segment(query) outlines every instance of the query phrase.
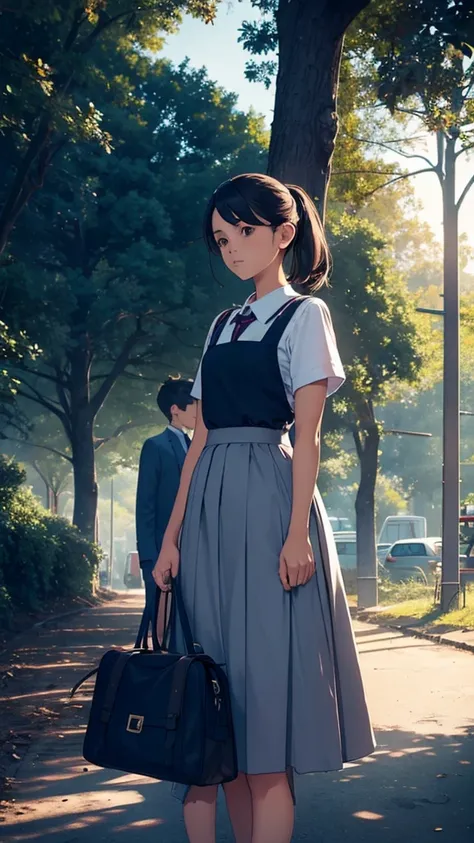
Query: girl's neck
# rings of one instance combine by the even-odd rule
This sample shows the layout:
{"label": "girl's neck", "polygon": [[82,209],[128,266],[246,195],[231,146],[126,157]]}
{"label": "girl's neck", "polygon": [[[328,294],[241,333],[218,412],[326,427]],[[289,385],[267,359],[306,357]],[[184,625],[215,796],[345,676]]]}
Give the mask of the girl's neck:
{"label": "girl's neck", "polygon": [[282,265],[276,266],[274,264],[270,264],[267,268],[253,278],[255,289],[255,299],[257,300],[279,288],[287,285],[288,283]]}

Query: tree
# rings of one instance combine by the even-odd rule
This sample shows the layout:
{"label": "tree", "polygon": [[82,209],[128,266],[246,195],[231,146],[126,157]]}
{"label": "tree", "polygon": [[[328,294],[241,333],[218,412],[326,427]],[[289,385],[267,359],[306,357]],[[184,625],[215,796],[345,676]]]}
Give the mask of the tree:
{"label": "tree", "polygon": [[433,172],[437,177],[441,187],[443,210],[444,345],[443,484],[443,569],[442,604],[445,609],[450,608],[459,591],[458,519],[459,515],[459,458],[460,442],[459,419],[459,290],[458,215],[463,202],[474,182],[473,174],[456,195],[456,167],[459,157],[474,147],[474,39],[474,8],[461,0],[455,0],[448,4],[439,0],[411,0],[407,3],[395,3],[396,14],[388,20],[381,19],[374,48],[380,80],[379,97],[392,114],[399,112],[407,113],[435,136],[437,152],[435,162],[425,155],[402,152],[408,158],[419,158],[424,165],[414,173]]}
{"label": "tree", "polygon": [[39,351],[38,347],[30,343],[24,331],[19,330],[17,334],[13,334],[6,324],[0,320],[0,371],[0,439],[4,438],[6,428],[12,429],[21,435],[25,435],[28,427],[27,417],[19,410],[16,398],[19,382],[8,369],[13,365],[33,361],[37,358]]}
{"label": "tree", "polygon": [[[200,220],[205,200],[220,179],[251,161],[256,169],[265,152],[261,120],[235,111],[235,98],[210,83],[204,71],[192,71],[185,65],[176,69],[163,60],[154,61],[130,48],[112,53],[100,48],[95,55],[97,88],[93,98],[100,103],[104,128],[120,141],[108,156],[97,146],[72,145],[63,151],[62,165],[52,169],[48,182],[23,214],[10,244],[15,259],[0,271],[6,290],[4,306],[16,324],[23,325],[44,351],[37,365],[18,365],[15,370],[22,381],[17,394],[61,420],[74,470],[74,522],[88,538],[94,536],[97,502],[95,450],[143,421],[138,415],[133,384],[144,401],[144,384],[158,384],[169,371],[193,372],[202,335],[223,296],[227,303],[229,291],[220,291],[210,278],[209,265],[200,241]],[[102,410],[118,388],[129,396],[117,403],[116,428],[102,426]]]}
{"label": "tree", "polygon": [[160,31],[174,31],[184,11],[210,22],[215,14],[215,0],[175,0],[162,4],[152,0],[94,0],[87,2],[68,0],[60,5],[44,0],[38,3],[21,0],[15,4],[0,4],[1,33],[0,46],[0,86],[4,106],[0,124],[3,136],[0,145],[0,156],[9,169],[0,194],[0,254],[4,251],[16,221],[35,192],[43,186],[45,178],[54,158],[61,155],[68,144],[94,140],[108,153],[117,141],[102,125],[102,114],[92,98],[96,88],[96,57],[98,44],[111,53],[120,48],[137,46],[142,49],[157,49],[161,43],[156,34]]}
{"label": "tree", "polygon": [[[337,96],[344,35],[350,24],[364,8],[369,5],[370,0],[346,0],[336,3],[325,2],[315,3],[310,0],[252,0],[253,5],[265,14],[262,24],[244,22],[240,39],[248,50],[259,55],[277,51],[278,57],[275,105],[268,164],[269,173],[284,182],[301,184],[317,201],[323,219],[338,126],[337,111]],[[265,62],[260,66],[252,62],[248,70],[250,77],[266,81],[276,71],[275,62]]]}
{"label": "tree", "polygon": [[[374,406],[387,400],[399,383],[415,383],[422,364],[422,349],[414,318],[414,307],[406,295],[406,288],[384,254],[385,243],[371,223],[344,214],[338,221],[331,219],[330,227],[337,284],[326,293],[319,293],[329,301],[332,310],[342,358],[347,373],[347,383],[342,393],[329,404],[326,421],[326,428],[347,430],[353,438],[360,464],[360,480],[356,497],[357,561],[359,584],[358,596],[360,605],[373,605],[376,570],[375,541],[375,496],[381,428]],[[375,578],[369,584],[368,577]]]}

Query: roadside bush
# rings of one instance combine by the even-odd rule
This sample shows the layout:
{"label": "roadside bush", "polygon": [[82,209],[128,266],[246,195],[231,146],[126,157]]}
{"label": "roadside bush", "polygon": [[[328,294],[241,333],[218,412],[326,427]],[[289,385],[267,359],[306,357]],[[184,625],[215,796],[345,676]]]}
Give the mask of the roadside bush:
{"label": "roadside bush", "polygon": [[91,593],[95,574],[99,563],[99,549],[84,539],[77,529],[66,520],[51,514],[41,506],[29,490],[20,487],[26,475],[15,462],[0,455],[0,624],[8,626],[16,609],[37,611],[50,601],[66,597],[85,596]]}
{"label": "roadside bush", "polygon": [[422,598],[432,598],[434,603],[434,585],[427,585],[419,582],[413,579],[399,582],[393,582],[383,576],[379,581],[379,602],[383,604],[394,604]]}

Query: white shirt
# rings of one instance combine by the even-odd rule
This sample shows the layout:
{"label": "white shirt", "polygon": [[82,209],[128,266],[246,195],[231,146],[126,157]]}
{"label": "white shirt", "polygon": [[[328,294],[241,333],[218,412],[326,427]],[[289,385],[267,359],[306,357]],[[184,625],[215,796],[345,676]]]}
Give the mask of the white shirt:
{"label": "white shirt", "polygon": [[[301,387],[324,379],[328,380],[328,396],[336,392],[344,382],[345,376],[337,345],[329,309],[321,299],[312,297],[307,299],[300,305],[281,336],[277,350],[279,366],[288,401],[294,410],[294,393]],[[289,299],[298,295],[289,284],[273,291],[254,301],[249,297],[242,308],[236,308],[228,318],[217,344],[229,342],[233,331],[232,320],[236,314],[250,308],[256,317],[256,321],[252,322],[236,341],[260,341],[273,322],[265,323]],[[201,400],[201,360],[191,394],[197,400]],[[210,327],[204,347],[203,356],[207,348],[218,316]]]}
{"label": "white shirt", "polygon": [[181,443],[185,452],[187,453],[188,449],[187,443],[186,443],[184,431],[175,427],[171,425],[168,425],[168,430],[172,431],[177,436]]}

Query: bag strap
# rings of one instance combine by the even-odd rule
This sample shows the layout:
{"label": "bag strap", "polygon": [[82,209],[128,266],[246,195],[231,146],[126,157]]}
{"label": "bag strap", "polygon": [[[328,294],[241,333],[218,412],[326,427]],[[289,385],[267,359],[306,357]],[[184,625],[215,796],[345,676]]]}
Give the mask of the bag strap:
{"label": "bag strap", "polygon": [[137,636],[134,647],[134,649],[141,649],[148,650],[148,635],[150,623],[150,609],[146,604],[141,617],[138,631]]}
{"label": "bag strap", "polygon": [[158,617],[160,601],[164,600],[165,604],[164,609],[165,618],[164,639],[165,640],[169,621],[168,614],[168,608],[170,593],[161,591],[157,586],[153,595],[152,606],[147,602],[143,611],[135,644],[133,649],[149,651],[149,644],[148,640],[151,626],[152,647],[154,652],[163,652],[164,648],[160,644],[158,639],[157,628]]}
{"label": "bag strap", "polygon": [[124,652],[119,655],[113,668],[107,688],[101,712],[100,718],[102,723],[107,723],[111,715],[115,699],[122,675],[128,660],[138,653],[134,652]]}
{"label": "bag strap", "polygon": [[143,612],[134,649],[139,650],[148,650],[148,637],[151,624],[152,647],[154,652],[165,652],[159,642],[157,632],[157,625],[160,601],[165,600],[165,620],[164,639],[166,635],[167,627],[168,603],[171,596],[177,610],[183,633],[187,654],[193,654],[197,651],[184,603],[178,577],[173,580],[172,592],[163,592],[157,585],[154,596],[153,606],[146,605]]}
{"label": "bag strap", "polygon": [[[146,605],[142,614],[138,634],[133,650],[122,653],[115,667],[109,684],[108,697],[112,696],[113,701],[127,659],[133,655],[141,652],[148,651],[148,638],[151,619],[151,629],[154,652],[166,652],[160,645],[157,634],[157,621],[161,591],[157,585],[152,615],[150,618],[150,607]],[[200,648],[200,645],[194,643],[189,620],[185,608],[180,586],[177,578],[174,578],[172,594],[175,599],[172,606],[175,602],[181,624],[188,656],[194,656]],[[70,692],[71,699],[79,688],[90,678],[97,674],[98,667],[91,670],[76,683]],[[169,593],[165,593],[165,618],[168,608]],[[103,708],[107,707],[107,700]],[[182,682],[185,683],[185,676]]]}
{"label": "bag strap", "polygon": [[71,699],[77,691],[88,679],[97,674],[99,668],[97,667],[90,671],[77,682],[73,687],[69,695]]}
{"label": "bag strap", "polygon": [[173,581],[172,594],[175,600],[179,618],[181,625],[187,653],[193,656],[196,652],[196,646],[194,642],[190,624],[185,607],[178,575]]}

